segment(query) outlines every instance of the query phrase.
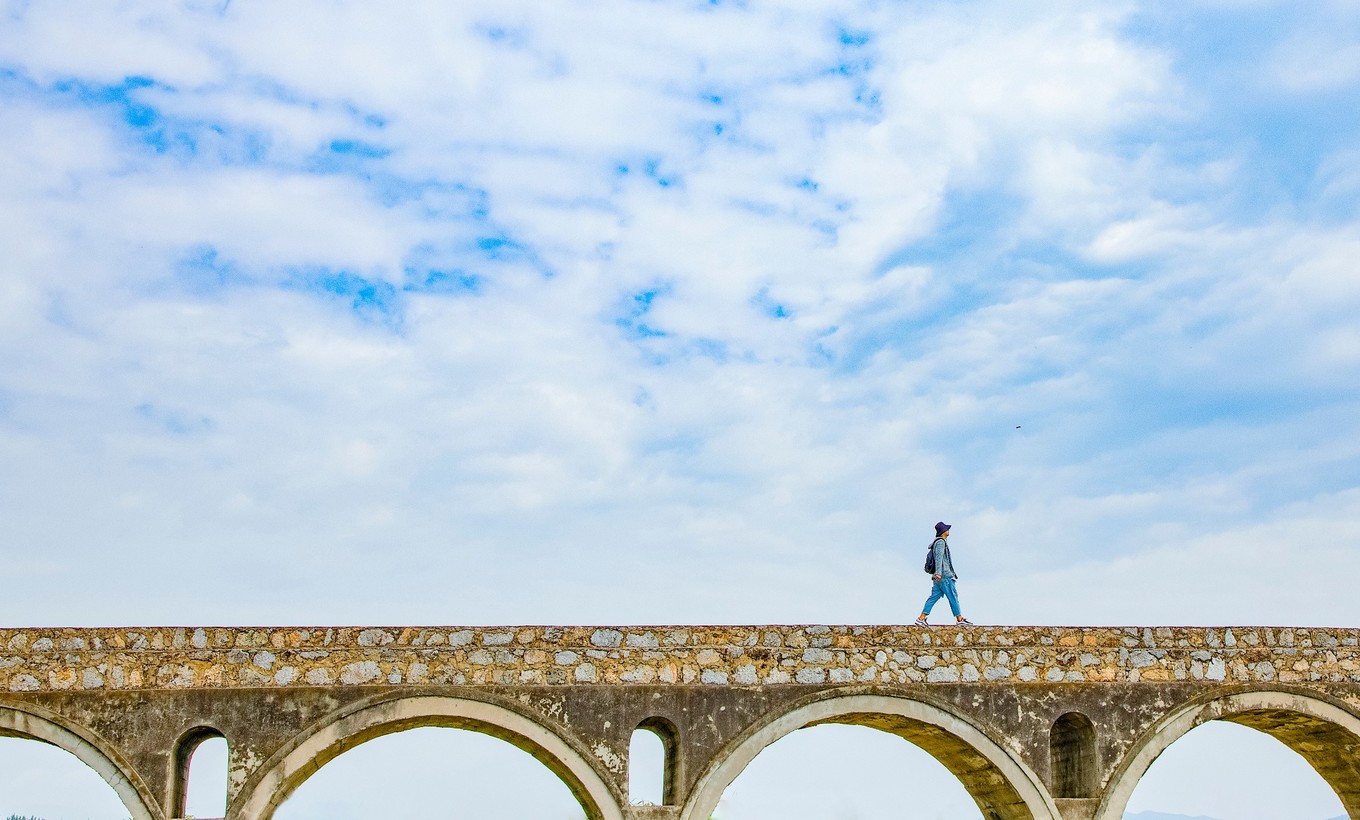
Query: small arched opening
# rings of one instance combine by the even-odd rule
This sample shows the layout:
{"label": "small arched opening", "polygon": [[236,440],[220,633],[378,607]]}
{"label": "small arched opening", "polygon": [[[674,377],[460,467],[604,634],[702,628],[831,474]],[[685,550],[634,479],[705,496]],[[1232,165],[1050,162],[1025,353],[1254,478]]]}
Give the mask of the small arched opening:
{"label": "small arched opening", "polygon": [[169,803],[173,818],[197,817],[204,818],[220,818],[225,816],[227,800],[228,743],[221,731],[201,725],[186,732],[177,744],[172,760],[171,794]]}
{"label": "small arched opening", "polygon": [[674,725],[664,718],[653,717],[641,722],[632,734],[630,741],[629,762],[629,799],[632,804],[674,805],[676,797],[677,733]]}
{"label": "small arched opening", "polygon": [[1050,733],[1050,759],[1053,796],[1057,798],[1089,798],[1097,795],[1099,766],[1094,725],[1085,715],[1077,712],[1069,712],[1059,717],[1052,726]]}

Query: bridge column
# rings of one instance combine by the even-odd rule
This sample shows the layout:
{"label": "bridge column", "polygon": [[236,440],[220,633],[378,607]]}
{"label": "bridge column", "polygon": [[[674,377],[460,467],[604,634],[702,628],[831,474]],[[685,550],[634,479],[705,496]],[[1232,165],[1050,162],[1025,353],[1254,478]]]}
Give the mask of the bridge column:
{"label": "bridge column", "polygon": [[1099,798],[1055,798],[1055,803],[1063,820],[1093,820],[1100,803]]}
{"label": "bridge column", "polygon": [[680,806],[631,806],[624,809],[624,820],[677,820],[680,816]]}

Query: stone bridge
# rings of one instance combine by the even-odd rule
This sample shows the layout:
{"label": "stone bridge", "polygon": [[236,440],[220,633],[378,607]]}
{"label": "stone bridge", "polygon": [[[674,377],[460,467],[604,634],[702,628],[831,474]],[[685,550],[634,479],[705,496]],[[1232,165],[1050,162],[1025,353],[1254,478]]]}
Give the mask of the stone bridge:
{"label": "stone bridge", "polygon": [[[1269,733],[1303,756],[1337,793],[1351,818],[1360,817],[1360,630],[1249,627],[1195,628],[781,626],[0,629],[0,734],[36,739],[65,748],[96,770],[117,791],[134,820],[181,818],[189,757],[202,740],[223,736],[229,747],[228,820],[267,820],[301,783],[335,756],[374,737],[420,726],[458,727],[502,737],[542,761],[568,785],[591,820],[707,820],[726,788],[764,747],[798,728],[827,723],[864,725],[897,735],[925,749],[959,778],[988,820],[1118,820],[1138,780],[1161,751],[1192,728],[1208,720],[1227,720]],[[628,754],[634,730],[656,732],[666,748],[664,806],[632,806],[628,798]]]}

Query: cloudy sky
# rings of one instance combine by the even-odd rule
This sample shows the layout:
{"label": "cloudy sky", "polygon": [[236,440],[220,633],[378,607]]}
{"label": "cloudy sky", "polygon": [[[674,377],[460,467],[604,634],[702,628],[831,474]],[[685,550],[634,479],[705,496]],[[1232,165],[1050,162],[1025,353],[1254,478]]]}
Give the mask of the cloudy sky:
{"label": "cloudy sky", "polygon": [[935,520],[951,521],[965,612],[987,623],[1276,623],[1360,626],[1360,187],[1360,8],[1353,0],[1148,2],[490,2],[484,3],[0,2],[0,619],[15,624],[905,622],[928,590],[919,566]]}

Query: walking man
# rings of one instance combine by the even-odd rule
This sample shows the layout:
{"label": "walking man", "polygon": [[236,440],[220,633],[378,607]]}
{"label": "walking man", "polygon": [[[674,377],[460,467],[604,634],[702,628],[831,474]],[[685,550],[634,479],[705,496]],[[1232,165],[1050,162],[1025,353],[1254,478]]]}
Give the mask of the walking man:
{"label": "walking man", "polygon": [[935,526],[936,537],[931,546],[931,553],[934,569],[932,590],[923,607],[923,611],[915,622],[917,626],[928,626],[928,617],[931,610],[941,597],[946,597],[958,625],[969,625],[973,624],[961,614],[955,583],[957,576],[953,566],[948,543],[951,525],[939,521]]}

